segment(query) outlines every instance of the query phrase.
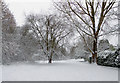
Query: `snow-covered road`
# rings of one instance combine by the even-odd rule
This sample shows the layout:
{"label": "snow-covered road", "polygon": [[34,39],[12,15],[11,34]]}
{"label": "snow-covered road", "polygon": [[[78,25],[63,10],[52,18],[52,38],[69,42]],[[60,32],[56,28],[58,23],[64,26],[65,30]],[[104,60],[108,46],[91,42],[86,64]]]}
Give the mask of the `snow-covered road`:
{"label": "snow-covered road", "polygon": [[90,64],[86,62],[79,62],[79,60],[67,60],[65,61],[56,61],[51,64],[49,64],[43,61],[43,62],[30,63],[22,64],[24,63],[13,64],[15,65],[3,66],[2,69],[2,80],[5,81],[117,81],[118,79],[118,70],[117,68],[113,68],[109,67],[98,66],[95,64]]}

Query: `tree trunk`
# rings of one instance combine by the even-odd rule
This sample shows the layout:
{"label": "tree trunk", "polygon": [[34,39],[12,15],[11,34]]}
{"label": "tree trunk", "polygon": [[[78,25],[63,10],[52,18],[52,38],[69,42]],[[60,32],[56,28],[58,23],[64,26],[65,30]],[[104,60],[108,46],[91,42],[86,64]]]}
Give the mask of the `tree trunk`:
{"label": "tree trunk", "polygon": [[53,52],[51,52],[51,55],[47,58],[49,59],[49,63],[52,63],[52,58]]}
{"label": "tree trunk", "polygon": [[97,64],[97,37],[95,37],[93,44],[93,51],[92,58],[93,62],[96,62]]}
{"label": "tree trunk", "polygon": [[52,63],[52,58],[49,57],[49,63]]}
{"label": "tree trunk", "polygon": [[[53,56],[53,46],[52,46],[52,49],[49,57],[49,63],[52,63],[52,56]],[[53,45],[53,44],[52,44]]]}

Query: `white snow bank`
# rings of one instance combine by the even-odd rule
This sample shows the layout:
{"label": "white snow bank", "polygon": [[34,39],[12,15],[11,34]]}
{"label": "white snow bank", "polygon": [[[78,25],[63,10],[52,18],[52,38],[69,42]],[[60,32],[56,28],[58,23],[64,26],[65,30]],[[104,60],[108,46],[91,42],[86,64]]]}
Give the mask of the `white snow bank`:
{"label": "white snow bank", "polygon": [[78,58],[77,60],[74,59],[70,60],[55,61],[51,64],[48,64],[47,61],[38,61],[35,63],[28,64],[30,63],[22,64],[16,64],[7,66],[3,66],[2,78],[3,81],[117,81],[118,79],[118,70],[117,68],[113,68],[109,67],[98,66],[95,64],[91,64],[84,62],[80,62],[80,61]]}

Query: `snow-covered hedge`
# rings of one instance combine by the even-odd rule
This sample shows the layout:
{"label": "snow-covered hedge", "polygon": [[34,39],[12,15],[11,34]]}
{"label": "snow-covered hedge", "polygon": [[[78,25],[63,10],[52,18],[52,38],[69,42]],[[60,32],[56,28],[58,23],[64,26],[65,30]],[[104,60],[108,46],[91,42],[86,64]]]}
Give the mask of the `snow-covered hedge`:
{"label": "snow-covered hedge", "polygon": [[113,53],[114,52],[106,52],[106,51],[102,53],[99,53],[99,55],[97,59],[97,64],[100,65],[107,66],[116,67],[120,67],[120,48],[118,49]]}

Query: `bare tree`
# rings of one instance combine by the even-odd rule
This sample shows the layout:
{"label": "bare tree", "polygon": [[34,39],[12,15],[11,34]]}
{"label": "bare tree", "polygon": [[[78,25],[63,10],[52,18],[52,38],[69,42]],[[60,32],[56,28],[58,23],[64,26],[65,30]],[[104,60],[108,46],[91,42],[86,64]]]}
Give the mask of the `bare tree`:
{"label": "bare tree", "polygon": [[[76,29],[79,33],[88,49],[92,54],[93,62],[98,61],[96,60],[97,58],[97,50],[98,38],[104,34],[105,35],[106,34],[111,33],[109,32],[105,33],[101,32],[102,31],[106,30],[106,28],[105,24],[109,25],[107,19],[111,18],[111,15],[116,15],[114,14],[116,13],[109,13],[114,9],[114,5],[116,1],[117,0],[100,0],[102,1],[96,0],[81,0],[83,1],[79,0],[66,0],[62,2],[55,2],[55,7],[59,10],[74,24]],[[84,36],[86,36],[86,35],[92,38],[93,42],[92,41],[93,45],[91,50],[90,47],[88,45]],[[110,29],[110,25],[109,28],[107,29]],[[115,31],[114,29],[113,32]],[[104,33],[103,34],[102,34],[100,33]],[[116,16],[112,16],[114,17]]]}
{"label": "bare tree", "polygon": [[52,63],[52,59],[53,55],[58,54],[56,51],[56,49],[60,47],[61,45],[62,47],[62,45],[61,41],[67,36],[70,34],[70,30],[69,32],[68,28],[65,28],[68,26],[64,23],[63,19],[61,19],[56,15],[29,15],[27,18],[27,22],[30,26],[31,24],[31,29],[35,34],[35,36],[39,39],[39,43],[41,47],[41,48],[46,56],[48,57],[49,63]]}

